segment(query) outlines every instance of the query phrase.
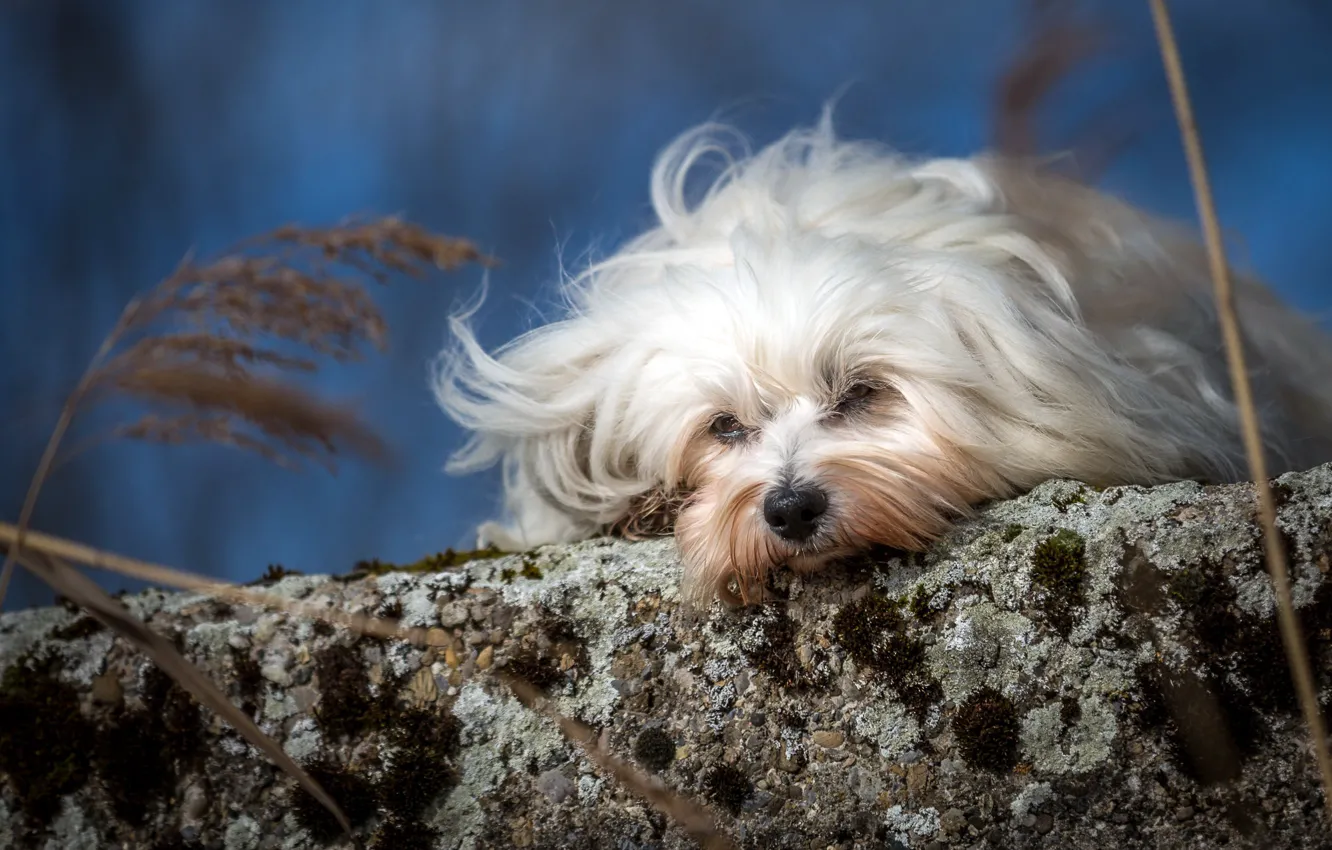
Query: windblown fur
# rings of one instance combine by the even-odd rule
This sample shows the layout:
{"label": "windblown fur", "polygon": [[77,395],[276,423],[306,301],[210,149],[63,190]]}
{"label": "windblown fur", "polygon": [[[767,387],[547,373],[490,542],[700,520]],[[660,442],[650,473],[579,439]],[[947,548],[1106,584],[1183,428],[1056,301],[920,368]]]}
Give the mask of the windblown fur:
{"label": "windblown fur", "polygon": [[[1036,166],[990,157],[912,161],[870,144],[838,140],[826,113],[821,123],[728,164],[698,202],[686,201],[685,180],[703,156],[724,151],[725,128],[709,125],[687,133],[663,152],[650,177],[656,226],[566,282],[567,314],[489,354],[479,346],[462,314],[451,321],[458,345],[442,355],[434,384],[438,403],[473,436],[447,466],[459,474],[502,463],[507,517],[480,528],[481,542],[511,549],[584,538],[624,519],[649,493],[682,500],[674,530],[685,564],[684,592],[692,602],[748,597],[775,566],[812,569],[871,545],[921,548],[979,502],[1009,497],[1056,476],[1104,486],[1195,479],[1221,482],[1243,478],[1245,464],[1204,254],[1190,233]],[[1275,472],[1332,460],[1332,347],[1323,333],[1251,279],[1234,282],[1266,445]],[[803,539],[787,539],[772,522],[771,493],[782,486],[823,495]]]}

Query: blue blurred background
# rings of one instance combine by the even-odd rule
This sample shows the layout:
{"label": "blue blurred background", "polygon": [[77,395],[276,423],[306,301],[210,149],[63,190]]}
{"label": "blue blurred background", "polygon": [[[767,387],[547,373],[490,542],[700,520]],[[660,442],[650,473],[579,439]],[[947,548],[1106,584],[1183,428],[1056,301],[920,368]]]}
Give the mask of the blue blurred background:
{"label": "blue blurred background", "polygon": [[[503,260],[479,319],[483,343],[495,345],[530,325],[556,278],[558,249],[570,260],[611,249],[647,222],[647,174],[655,152],[682,129],[720,114],[761,144],[816,118],[822,102],[850,82],[836,114],[842,134],[879,139],[915,154],[965,155],[988,143],[994,82],[1029,34],[1029,3],[1016,0],[816,0],[526,1],[331,0],[2,0],[0,9],[0,314],[0,518],[12,522],[62,401],[127,299],[162,278],[190,247],[207,254],[283,223],[329,224],[351,213],[400,214],[439,232],[468,237]],[[34,527],[134,556],[235,580],[252,580],[271,562],[304,571],[345,571],[360,558],[407,560],[450,546],[470,546],[472,526],[489,515],[498,497],[495,476],[451,479],[440,468],[461,437],[434,405],[427,389],[427,362],[446,343],[445,316],[481,286],[481,272],[472,267],[427,286],[407,281],[377,292],[394,332],[390,354],[351,368],[330,367],[319,388],[359,399],[399,454],[391,468],[346,464],[335,477],[314,469],[297,475],[231,449],[111,444],[79,457],[49,480]],[[1236,255],[1302,308],[1326,312],[1332,275],[1332,5],[1322,0],[1176,0],[1172,3],[1224,223],[1239,240]],[[1101,185],[1162,214],[1192,217],[1192,198],[1145,2],[1084,2],[1115,47],[1058,88],[1043,125],[1056,143],[1098,108],[1126,104],[1139,136],[1102,177]],[[21,575],[5,608],[49,602],[50,591]],[[108,588],[136,586],[104,576]]]}

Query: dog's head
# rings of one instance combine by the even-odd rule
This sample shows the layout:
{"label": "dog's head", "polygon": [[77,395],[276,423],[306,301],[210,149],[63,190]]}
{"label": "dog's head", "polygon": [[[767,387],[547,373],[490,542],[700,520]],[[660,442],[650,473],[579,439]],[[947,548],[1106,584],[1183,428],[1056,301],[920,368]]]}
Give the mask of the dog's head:
{"label": "dog's head", "polygon": [[686,567],[685,594],[694,600],[741,596],[779,564],[805,571],[874,545],[911,549],[925,544],[970,506],[1060,474],[1099,482],[1142,476],[1177,462],[1178,449],[1150,437],[1125,413],[1159,404],[1141,378],[1098,347],[1082,322],[1064,270],[1079,247],[1036,234],[1041,228],[1008,210],[984,162],[949,160],[912,164],[867,146],[836,142],[826,123],[730,165],[697,205],[684,202],[684,175],[709,145],[708,136],[686,136],[659,161],[651,185],[660,225],[567,284],[568,316],[521,337],[491,358],[458,321],[463,356],[451,358],[439,385],[439,401],[476,436],[454,462],[460,471],[504,460],[516,524],[535,502],[568,518],[566,538],[618,521],[647,490],[685,494],[674,529]]}
{"label": "dog's head", "polygon": [[967,365],[972,358],[932,272],[933,259],[904,245],[890,250],[855,235],[804,231],[775,223],[770,231],[738,227],[727,242],[728,261],[713,268],[676,271],[671,297],[643,316],[657,328],[669,323],[674,340],[654,355],[670,365],[670,378],[642,386],[643,393],[672,399],[650,415],[675,422],[674,447],[664,478],[687,493],[674,527],[686,567],[686,588],[741,599],[778,564],[806,571],[873,545],[912,549],[927,543],[971,504],[1004,488],[1004,482],[968,456],[956,436],[974,427],[972,406],[987,392]]}

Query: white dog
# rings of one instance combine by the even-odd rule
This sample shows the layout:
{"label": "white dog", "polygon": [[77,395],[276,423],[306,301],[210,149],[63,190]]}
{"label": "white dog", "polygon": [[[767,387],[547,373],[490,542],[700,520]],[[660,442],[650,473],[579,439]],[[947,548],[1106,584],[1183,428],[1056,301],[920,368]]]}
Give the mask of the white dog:
{"label": "white dog", "polygon": [[[650,177],[656,226],[565,283],[568,314],[487,355],[467,327],[470,311],[451,322],[460,345],[442,356],[435,386],[439,404],[474,436],[447,466],[456,473],[503,463],[508,518],[481,528],[481,542],[510,550],[589,537],[622,520],[650,493],[681,499],[674,529],[685,566],[684,594],[690,602],[749,599],[769,571],[783,564],[804,572],[872,545],[919,549],[980,502],[1008,497],[1056,476],[1104,486],[1187,479],[1230,481],[1245,476],[1245,464],[1204,254],[1191,235],[1074,182],[994,157],[911,161],[871,145],[838,140],[827,112],[818,126],[797,131],[755,154],[731,160],[700,201],[686,202],[685,180],[702,156],[723,150],[716,125],[689,132],[663,152]],[[1237,300],[1273,472],[1332,461],[1332,347],[1325,335],[1252,280],[1236,279]]]}

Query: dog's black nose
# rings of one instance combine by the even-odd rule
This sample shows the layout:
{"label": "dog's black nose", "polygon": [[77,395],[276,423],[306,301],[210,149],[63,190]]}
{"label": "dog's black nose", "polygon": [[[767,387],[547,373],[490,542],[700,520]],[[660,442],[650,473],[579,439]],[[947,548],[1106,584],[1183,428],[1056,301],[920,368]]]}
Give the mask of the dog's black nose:
{"label": "dog's black nose", "polygon": [[828,504],[826,494],[820,489],[811,485],[792,486],[788,484],[770,490],[765,497],[763,507],[765,520],[776,534],[786,540],[794,542],[804,542],[815,533],[820,519],[827,509]]}

